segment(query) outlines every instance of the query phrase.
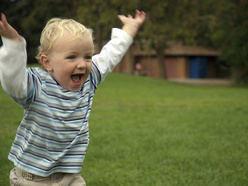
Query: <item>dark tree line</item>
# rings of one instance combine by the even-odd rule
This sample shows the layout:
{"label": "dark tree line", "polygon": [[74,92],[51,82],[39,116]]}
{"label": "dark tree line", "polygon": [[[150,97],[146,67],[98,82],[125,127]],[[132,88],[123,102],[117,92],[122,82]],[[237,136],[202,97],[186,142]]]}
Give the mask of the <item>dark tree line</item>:
{"label": "dark tree line", "polygon": [[161,71],[161,77],[166,77],[163,59],[163,52],[166,47],[166,41],[174,40],[183,42],[186,45],[201,45],[210,47],[221,50],[220,59],[226,61],[230,67],[234,67],[242,72],[240,77],[248,82],[248,16],[247,12],[248,8],[248,0],[193,0],[149,0],[145,1],[137,0],[35,0],[1,0],[0,5],[0,11],[5,13],[9,21],[18,31],[22,35],[26,38],[28,45],[29,63],[36,62],[34,58],[39,41],[41,31],[47,21],[53,17],[65,17],[75,19],[88,27],[93,28],[95,38],[96,48],[100,49],[104,41],[109,39],[111,28],[121,26],[120,22],[117,17],[118,14],[134,14],[135,9],[144,10],[147,14],[147,19],[141,30],[137,36],[136,40],[147,44],[152,49],[156,49]]}

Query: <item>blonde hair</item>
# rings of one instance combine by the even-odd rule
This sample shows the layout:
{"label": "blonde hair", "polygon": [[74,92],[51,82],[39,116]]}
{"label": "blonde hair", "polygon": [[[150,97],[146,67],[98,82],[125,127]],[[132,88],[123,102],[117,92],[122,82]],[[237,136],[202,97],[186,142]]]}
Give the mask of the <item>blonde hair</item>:
{"label": "blonde hair", "polygon": [[86,37],[87,36],[92,38],[93,41],[93,30],[85,27],[85,26],[72,19],[52,18],[52,19],[48,21],[41,34],[40,42],[40,46],[38,48],[38,53],[36,57],[36,58],[40,63],[40,58],[42,54],[46,54],[46,55],[50,53],[52,48],[54,44],[58,39],[62,37],[62,36],[66,31],[68,32],[77,39],[82,39]]}

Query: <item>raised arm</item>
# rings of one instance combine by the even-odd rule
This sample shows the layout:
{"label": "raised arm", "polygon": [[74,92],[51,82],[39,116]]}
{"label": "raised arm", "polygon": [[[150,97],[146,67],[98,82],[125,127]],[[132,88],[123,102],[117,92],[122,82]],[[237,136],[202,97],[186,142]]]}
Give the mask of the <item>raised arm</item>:
{"label": "raised arm", "polygon": [[100,53],[100,54],[93,56],[93,62],[98,68],[101,74],[101,81],[103,81],[106,76],[110,73],[111,73],[115,66],[120,62],[127,51],[133,42],[133,40],[137,34],[138,30],[145,20],[146,16],[146,14],[137,10],[134,18],[130,15],[126,16],[122,15],[118,15],[119,18],[123,24],[123,25],[122,29],[118,29],[114,28],[112,30],[111,40],[103,47]]}
{"label": "raised arm", "polygon": [[4,14],[1,14],[0,27],[0,34],[2,37],[3,45],[0,49],[0,79],[3,89],[10,95],[15,98],[24,98],[27,93],[27,84],[26,63],[27,59],[26,50],[26,43],[24,38],[20,37],[17,31],[8,23],[6,18]]}

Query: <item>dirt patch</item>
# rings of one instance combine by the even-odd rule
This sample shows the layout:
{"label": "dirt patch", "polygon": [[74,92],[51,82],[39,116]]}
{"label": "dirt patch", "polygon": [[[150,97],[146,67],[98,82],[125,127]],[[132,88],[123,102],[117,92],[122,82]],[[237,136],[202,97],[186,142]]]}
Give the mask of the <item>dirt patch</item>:
{"label": "dirt patch", "polygon": [[168,79],[168,81],[177,83],[193,85],[222,85],[229,86],[234,84],[234,81],[226,79],[194,79],[186,78],[184,79]]}

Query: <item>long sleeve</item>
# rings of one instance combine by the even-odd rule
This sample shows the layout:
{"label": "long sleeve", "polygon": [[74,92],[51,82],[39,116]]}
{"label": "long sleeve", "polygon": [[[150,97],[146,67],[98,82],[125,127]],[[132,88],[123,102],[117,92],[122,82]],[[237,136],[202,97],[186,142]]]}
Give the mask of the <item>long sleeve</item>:
{"label": "long sleeve", "polygon": [[124,31],[120,29],[114,28],[112,30],[111,39],[102,49],[100,53],[100,54],[93,56],[93,62],[95,63],[99,70],[101,74],[101,81],[103,81],[108,74],[111,73],[115,66],[121,61],[123,57],[126,53],[133,41],[133,38]]}
{"label": "long sleeve", "polygon": [[20,42],[13,41],[6,38],[2,37],[3,45],[0,49],[0,79],[3,89],[10,95],[17,98],[25,98],[26,95],[27,97],[27,80],[26,63],[27,59],[26,50],[26,43],[23,37]]}

